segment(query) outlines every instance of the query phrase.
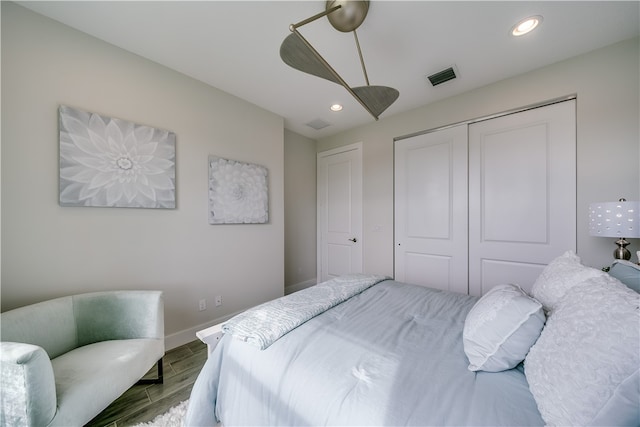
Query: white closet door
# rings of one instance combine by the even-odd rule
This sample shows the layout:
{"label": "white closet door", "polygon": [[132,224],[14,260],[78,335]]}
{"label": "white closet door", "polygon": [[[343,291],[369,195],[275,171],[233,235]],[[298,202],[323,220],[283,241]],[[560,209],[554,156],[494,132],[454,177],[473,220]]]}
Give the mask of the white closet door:
{"label": "white closet door", "polygon": [[468,293],[467,255],[467,125],[462,125],[416,136],[395,142],[395,193],[394,197],[395,211],[395,280],[463,293]]}
{"label": "white closet door", "polygon": [[517,283],[528,291],[546,264],[566,250],[576,248],[576,141],[575,100],[572,100],[472,124],[469,130],[469,294],[482,295],[495,285],[507,283]]}

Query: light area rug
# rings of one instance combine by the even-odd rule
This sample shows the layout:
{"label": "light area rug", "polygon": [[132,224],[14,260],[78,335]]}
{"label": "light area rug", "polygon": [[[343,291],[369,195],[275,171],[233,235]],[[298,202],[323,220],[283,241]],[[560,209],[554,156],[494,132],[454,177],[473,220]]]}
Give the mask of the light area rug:
{"label": "light area rug", "polygon": [[187,411],[188,399],[175,406],[169,409],[166,413],[159,415],[150,422],[138,424],[132,427],[182,427],[185,416]]}

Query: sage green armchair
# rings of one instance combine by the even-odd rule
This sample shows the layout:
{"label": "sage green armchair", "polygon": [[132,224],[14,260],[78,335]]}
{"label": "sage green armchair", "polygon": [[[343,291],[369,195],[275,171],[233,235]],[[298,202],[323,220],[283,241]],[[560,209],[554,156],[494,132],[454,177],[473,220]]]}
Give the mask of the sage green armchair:
{"label": "sage green armchair", "polygon": [[87,423],[145,375],[157,362],[158,370],[157,382],[162,382],[162,358],[164,354],[164,307],[162,291],[113,291],[82,294],[54,299],[5,312],[0,315],[1,338],[0,355],[0,426],[81,426]]}

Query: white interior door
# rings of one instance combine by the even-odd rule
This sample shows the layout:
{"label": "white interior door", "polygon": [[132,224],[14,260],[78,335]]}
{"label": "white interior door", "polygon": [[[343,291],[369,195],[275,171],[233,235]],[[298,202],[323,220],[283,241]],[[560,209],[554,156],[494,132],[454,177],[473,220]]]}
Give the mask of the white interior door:
{"label": "white interior door", "polygon": [[528,291],[546,264],[566,250],[576,248],[576,140],[575,99],[472,124],[469,129],[469,290],[471,295],[481,295],[497,284],[516,283]]}
{"label": "white interior door", "polygon": [[362,272],[362,145],[358,143],[318,154],[317,162],[318,242],[318,283],[345,274]]}
{"label": "white interior door", "polygon": [[395,246],[394,272],[395,280],[468,294],[467,248],[467,124],[395,141],[395,192],[394,196],[395,232]]}

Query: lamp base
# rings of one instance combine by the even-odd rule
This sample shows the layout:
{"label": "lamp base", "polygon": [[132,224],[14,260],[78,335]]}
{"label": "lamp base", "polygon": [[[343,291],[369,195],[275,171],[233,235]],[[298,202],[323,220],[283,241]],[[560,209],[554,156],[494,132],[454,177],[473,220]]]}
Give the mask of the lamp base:
{"label": "lamp base", "polygon": [[630,243],[623,238],[622,238],[614,242],[619,246],[614,250],[613,254],[615,259],[630,260],[631,256],[631,255],[630,251],[626,249],[626,246]]}

